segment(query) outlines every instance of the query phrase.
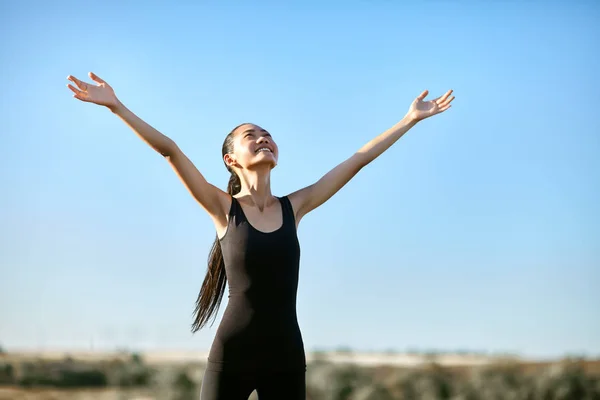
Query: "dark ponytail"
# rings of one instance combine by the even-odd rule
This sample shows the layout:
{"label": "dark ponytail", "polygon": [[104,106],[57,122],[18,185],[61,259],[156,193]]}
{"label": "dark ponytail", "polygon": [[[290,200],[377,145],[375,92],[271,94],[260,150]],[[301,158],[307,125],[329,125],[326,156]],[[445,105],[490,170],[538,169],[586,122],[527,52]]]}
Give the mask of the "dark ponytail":
{"label": "dark ponytail", "polygon": [[[194,333],[203,328],[211,317],[215,317],[224,294],[227,280],[220,242],[217,236],[210,250],[208,260],[208,269],[202,285],[197,299],[194,313],[195,319],[192,325],[192,332]],[[233,196],[241,191],[241,182],[238,176],[229,166],[225,165],[231,174],[227,188],[228,193]],[[222,156],[233,152],[234,131],[239,127],[246,123],[237,126],[226,136],[222,149]]]}

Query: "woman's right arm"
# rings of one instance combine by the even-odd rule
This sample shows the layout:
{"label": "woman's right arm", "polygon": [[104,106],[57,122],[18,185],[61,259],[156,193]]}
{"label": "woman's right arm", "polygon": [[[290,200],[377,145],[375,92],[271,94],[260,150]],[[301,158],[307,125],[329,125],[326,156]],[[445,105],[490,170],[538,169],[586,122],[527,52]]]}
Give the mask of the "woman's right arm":
{"label": "woman's right arm", "polygon": [[137,134],[140,138],[156,151],[165,157],[169,162],[190,193],[219,225],[224,223],[230,199],[228,194],[208,182],[184,153],[180,149],[174,141],[151,126],[136,115],[121,103],[116,96],[112,87],[93,73],[89,73],[91,79],[98,83],[98,85],[91,85],[81,81],[71,75],[67,78],[77,85],[78,89],[69,84],[68,87],[75,93],[74,97],[80,100],[106,106]]}
{"label": "woman's right arm", "polygon": [[116,115],[127,125],[145,142],[151,147],[166,158],[190,193],[211,216],[220,220],[225,216],[226,203],[229,196],[223,191],[209,183],[185,154],[181,150],[173,140],[160,132],[144,121],[119,102],[111,111]]}

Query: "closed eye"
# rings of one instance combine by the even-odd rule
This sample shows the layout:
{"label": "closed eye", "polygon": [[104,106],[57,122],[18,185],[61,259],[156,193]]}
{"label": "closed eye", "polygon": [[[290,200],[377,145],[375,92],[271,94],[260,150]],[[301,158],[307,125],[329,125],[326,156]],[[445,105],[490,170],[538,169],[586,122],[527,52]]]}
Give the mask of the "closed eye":
{"label": "closed eye", "polygon": [[[254,137],[255,136],[254,134],[255,130],[254,129],[250,129],[246,131],[245,130],[244,138]],[[270,138],[272,137],[270,133],[268,133],[265,129],[261,130],[261,134],[265,137],[269,137]]]}

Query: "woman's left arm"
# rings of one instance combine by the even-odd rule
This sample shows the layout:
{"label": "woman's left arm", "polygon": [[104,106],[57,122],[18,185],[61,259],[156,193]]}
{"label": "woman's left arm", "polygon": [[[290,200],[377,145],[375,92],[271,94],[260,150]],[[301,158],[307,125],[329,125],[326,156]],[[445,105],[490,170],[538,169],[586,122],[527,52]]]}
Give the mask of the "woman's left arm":
{"label": "woman's left arm", "polygon": [[290,194],[289,198],[295,211],[297,224],[304,215],[305,215],[327,201],[347,183],[364,167],[389,148],[419,121],[443,112],[451,107],[450,103],[454,98],[451,90],[434,100],[424,101],[428,93],[427,89],[414,100],[404,118],[392,127],[370,141],[349,158],[334,168],[313,184]]}

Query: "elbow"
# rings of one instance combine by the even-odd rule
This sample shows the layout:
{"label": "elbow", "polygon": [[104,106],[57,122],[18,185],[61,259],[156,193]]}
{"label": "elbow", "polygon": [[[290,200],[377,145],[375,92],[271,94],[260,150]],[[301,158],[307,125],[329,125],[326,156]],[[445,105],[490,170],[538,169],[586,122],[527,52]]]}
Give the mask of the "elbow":
{"label": "elbow", "polygon": [[367,153],[361,152],[357,152],[354,157],[354,161],[356,172],[356,173],[366,166],[373,160],[369,158],[369,157]]}
{"label": "elbow", "polygon": [[162,156],[166,158],[170,158],[177,154],[179,150],[179,149],[177,145],[172,139],[168,138],[167,137],[165,141],[158,151]]}

